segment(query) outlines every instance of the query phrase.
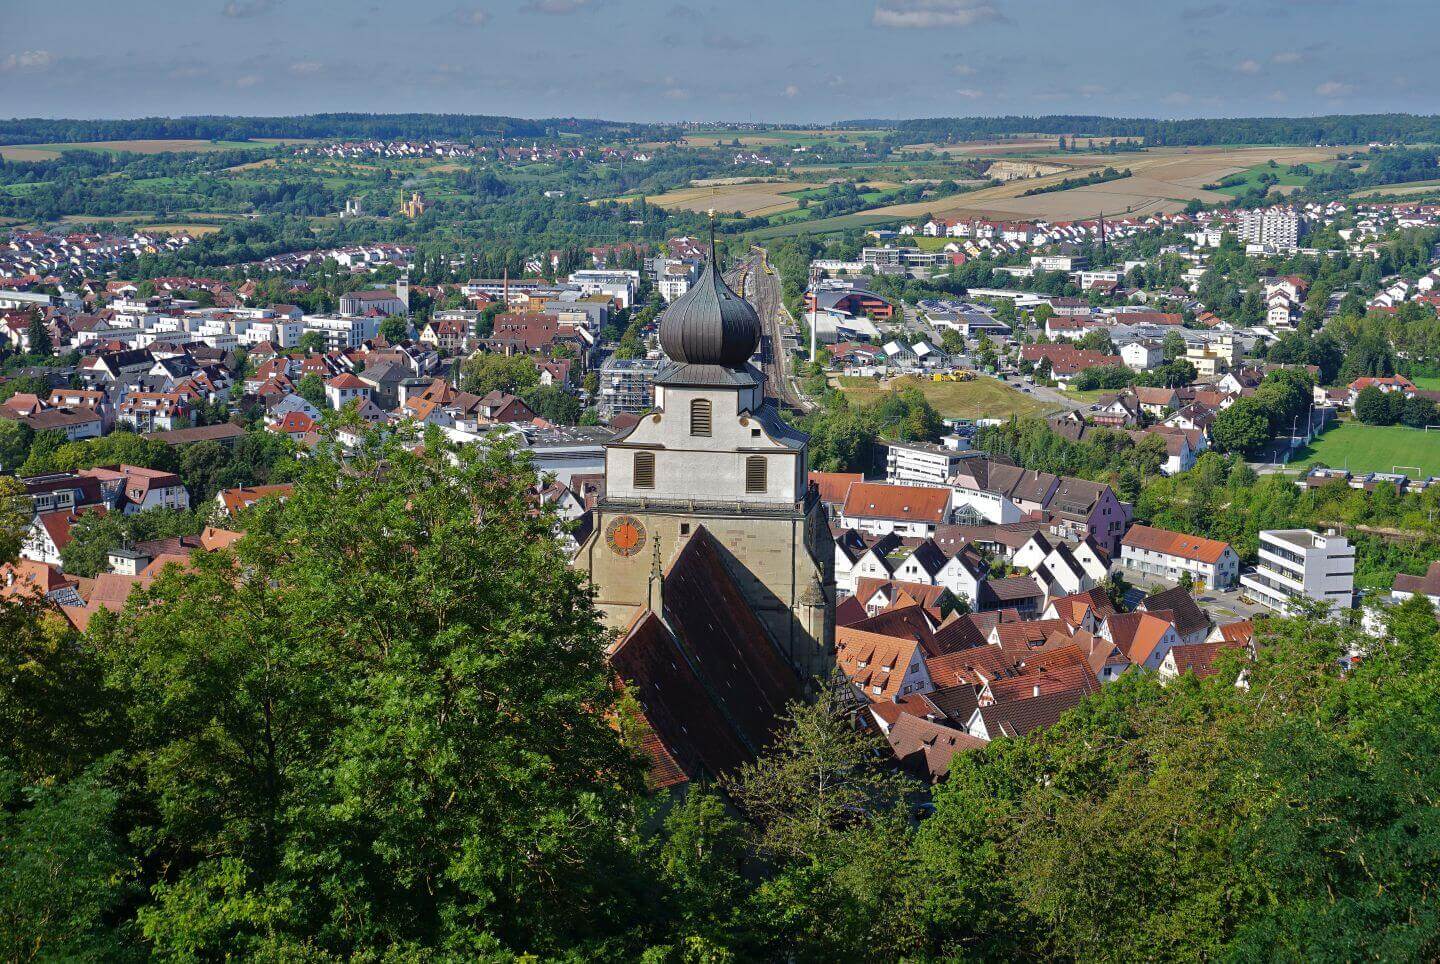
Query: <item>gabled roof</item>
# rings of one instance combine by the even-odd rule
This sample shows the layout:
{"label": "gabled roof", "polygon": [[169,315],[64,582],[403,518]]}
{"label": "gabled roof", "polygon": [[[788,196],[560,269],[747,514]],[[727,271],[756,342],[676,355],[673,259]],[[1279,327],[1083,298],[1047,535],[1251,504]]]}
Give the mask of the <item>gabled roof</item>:
{"label": "gabled roof", "polygon": [[1026,735],[1034,730],[1054,725],[1065,711],[1077,705],[1086,694],[1085,690],[1078,688],[999,702],[980,708],[978,711],[992,739],[1000,736],[1017,737]]}
{"label": "gabled roof", "polygon": [[612,668],[634,687],[647,720],[669,756],[690,779],[702,772],[718,776],[751,759],[771,741],[789,702],[801,697],[800,680],[784,661],[731,575],[711,534],[701,525],[687,539],[663,578],[663,620],[651,611],[642,613],[610,655]]}
{"label": "gabled roof", "polygon": [[947,773],[955,753],[982,748],[986,742],[957,729],[909,714],[901,714],[890,727],[886,739],[901,766],[919,777],[932,781],[943,778]]}
{"label": "gabled roof", "polygon": [[827,503],[844,503],[849,488],[853,483],[863,481],[863,474],[858,473],[825,472],[811,471],[808,478],[810,482],[818,486],[820,501]]}
{"label": "gabled roof", "polygon": [[913,638],[904,638],[863,630],[852,626],[837,628],[836,633],[836,663],[849,680],[872,702],[896,699],[909,666],[923,655],[920,643]]}
{"label": "gabled roof", "polygon": [[846,518],[870,518],[906,522],[918,522],[938,525],[945,521],[951,494],[949,489],[926,487],[899,486],[880,483],[856,482],[849,487],[843,511]]}
{"label": "gabled roof", "polygon": [[1112,640],[1132,663],[1144,665],[1172,628],[1171,621],[1150,612],[1134,612],[1111,615],[1106,621],[1106,630]]}
{"label": "gabled roof", "polygon": [[1179,634],[1183,637],[1207,630],[1210,624],[1210,620],[1191,595],[1182,588],[1176,587],[1145,598],[1139,605],[1142,610],[1154,613],[1169,612]]}
{"label": "gabled roof", "polygon": [[1218,563],[1229,547],[1228,543],[1143,525],[1135,524],[1127,531],[1121,545],[1137,549],[1150,551],[1209,564]]}

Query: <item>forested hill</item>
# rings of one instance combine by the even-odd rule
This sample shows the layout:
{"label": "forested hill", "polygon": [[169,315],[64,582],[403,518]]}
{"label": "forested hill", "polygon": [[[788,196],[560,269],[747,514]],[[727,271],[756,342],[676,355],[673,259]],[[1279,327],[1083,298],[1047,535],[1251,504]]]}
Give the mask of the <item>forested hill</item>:
{"label": "forested hill", "polygon": [[[107,140],[196,139],[239,141],[253,138],[416,139],[554,138],[561,134],[594,138],[668,140],[680,133],[675,125],[574,118],[530,119],[487,115],[411,113],[401,114],[329,113],[285,117],[207,116],[97,120],[28,118],[0,121],[0,144],[67,143]],[[892,144],[969,140],[1039,133],[1101,137],[1139,137],[1148,145],[1308,144],[1440,143],[1440,115],[1370,114],[1309,117],[1269,117],[1172,120],[1071,115],[975,117],[843,121],[834,127],[886,131]]]}
{"label": "forested hill", "polygon": [[834,126],[844,128],[893,130],[917,141],[967,140],[1037,133],[1106,137],[1144,137],[1146,145],[1295,144],[1367,144],[1373,142],[1425,143],[1440,141],[1440,115],[1368,114],[1307,117],[1268,117],[1171,120],[1072,115],[931,118],[906,120],[857,120],[840,122]]}
{"label": "forested hill", "polygon": [[648,125],[575,118],[530,119],[485,115],[408,113],[400,114],[330,113],[283,117],[208,116],[86,120],[29,118],[0,121],[0,144],[67,143],[109,140],[173,139],[244,140],[252,138],[316,138],[355,139],[533,137],[554,137],[561,133],[600,137],[623,137],[649,131]]}

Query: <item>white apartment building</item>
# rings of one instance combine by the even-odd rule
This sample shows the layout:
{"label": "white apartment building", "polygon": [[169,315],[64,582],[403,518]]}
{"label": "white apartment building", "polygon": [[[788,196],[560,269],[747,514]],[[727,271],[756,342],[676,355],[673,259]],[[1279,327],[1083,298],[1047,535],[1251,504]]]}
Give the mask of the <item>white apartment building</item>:
{"label": "white apartment building", "polygon": [[316,331],[325,335],[327,351],[342,351],[347,349],[360,347],[364,342],[377,336],[379,331],[379,319],[372,317],[341,317],[322,315],[308,315],[303,318],[303,327],[305,332]]}
{"label": "white apartment building", "polygon": [[656,276],[657,280],[657,289],[667,303],[672,302],[686,293],[698,278],[700,265],[698,261],[679,259],[666,259],[657,266]]}
{"label": "white apartment building", "polygon": [[894,485],[945,487],[962,461],[984,454],[974,449],[954,449],[927,443],[889,443],[887,455],[887,482]]}
{"label": "white apartment building", "polygon": [[1355,551],[1347,539],[1335,534],[1321,534],[1305,529],[1263,530],[1259,533],[1259,563],[1254,571],[1241,576],[1240,581],[1246,593],[1272,610],[1283,613],[1290,612],[1297,600],[1309,599],[1338,608],[1348,608],[1353,604],[1355,561]]}
{"label": "white apartment building", "polygon": [[1150,576],[1177,582],[1187,573],[1197,585],[1223,590],[1234,586],[1239,572],[1239,557],[1227,543],[1182,533],[1136,524],[1126,532],[1121,545],[1121,563],[1125,568]]}
{"label": "white apartment building", "polygon": [[1248,209],[1241,212],[1238,225],[1238,237],[1244,243],[1270,245],[1279,248],[1296,248],[1303,229],[1302,218],[1296,212],[1282,209]]}

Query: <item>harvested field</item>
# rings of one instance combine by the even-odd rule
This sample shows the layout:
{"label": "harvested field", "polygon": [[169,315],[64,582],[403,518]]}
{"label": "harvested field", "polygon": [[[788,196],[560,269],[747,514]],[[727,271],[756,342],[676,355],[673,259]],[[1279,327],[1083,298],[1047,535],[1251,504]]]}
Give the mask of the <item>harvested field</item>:
{"label": "harvested field", "polygon": [[[1068,142],[1074,141],[1079,146],[1087,149],[1109,143],[1110,138],[1090,138],[1082,136],[1077,139],[1072,135],[1041,135],[1037,134],[1005,138],[979,140],[946,144],[929,143],[903,146],[898,150],[915,152],[928,151],[945,154],[974,155],[1045,152],[1059,149],[1059,136],[1065,136]],[[1144,139],[1137,136],[1122,136],[1113,139],[1118,143],[1140,141]]]}
{"label": "harvested field", "polygon": [[0,145],[0,155],[11,161],[55,160],[64,151],[83,150],[143,153],[147,154],[169,152],[207,152],[266,147],[282,144],[307,143],[305,139],[256,139],[248,142],[189,139],[161,139],[157,140],[129,140],[48,144]]}
{"label": "harvested field", "polygon": [[182,233],[197,237],[216,232],[221,229],[219,225],[207,224],[183,223],[181,224],[152,224],[137,226],[135,230],[141,232],[173,234],[178,234]]}
{"label": "harvested field", "polygon": [[867,378],[839,376],[838,386],[852,402],[862,405],[872,404],[882,398],[886,391],[918,388],[940,415],[946,418],[999,418],[1040,416],[1055,411],[1057,406],[1045,403],[989,377],[981,377],[968,382],[954,383],[938,383],[912,376],[903,376],[883,382]]}
{"label": "harvested field", "polygon": [[[1093,217],[1102,212],[1112,215],[1166,213],[1180,210],[1191,198],[1209,203],[1229,200],[1226,194],[1203,190],[1202,186],[1272,159],[1283,165],[1331,159],[1346,148],[1247,147],[1206,147],[1202,148],[1156,148],[1136,154],[1063,154],[1063,162],[1072,168],[1062,173],[1018,180],[937,201],[879,207],[862,213],[910,218],[929,212],[941,217],[983,217],[1028,220],[1070,220]],[[1026,191],[1108,166],[1131,170],[1132,177],[1029,197],[1019,197]]]}
{"label": "harvested field", "polygon": [[746,217],[762,216],[798,208],[798,198],[787,196],[790,192],[797,192],[823,186],[813,182],[777,182],[733,184],[684,188],[648,198],[648,203],[658,207],[703,212],[713,208],[718,213],[728,213],[739,210]]}

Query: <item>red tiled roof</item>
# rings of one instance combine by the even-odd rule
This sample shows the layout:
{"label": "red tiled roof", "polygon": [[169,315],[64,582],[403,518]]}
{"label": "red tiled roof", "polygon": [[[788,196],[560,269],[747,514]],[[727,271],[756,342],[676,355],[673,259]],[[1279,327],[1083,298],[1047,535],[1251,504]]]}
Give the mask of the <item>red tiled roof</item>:
{"label": "red tiled roof", "polygon": [[900,486],[881,483],[856,482],[849,487],[843,511],[846,518],[870,518],[936,524],[944,523],[951,495],[950,490],[943,488]]}
{"label": "red tiled roof", "polygon": [[1128,530],[1122,541],[1122,545],[1197,561],[1208,564],[1218,563],[1229,545],[1224,542],[1137,524]]}

